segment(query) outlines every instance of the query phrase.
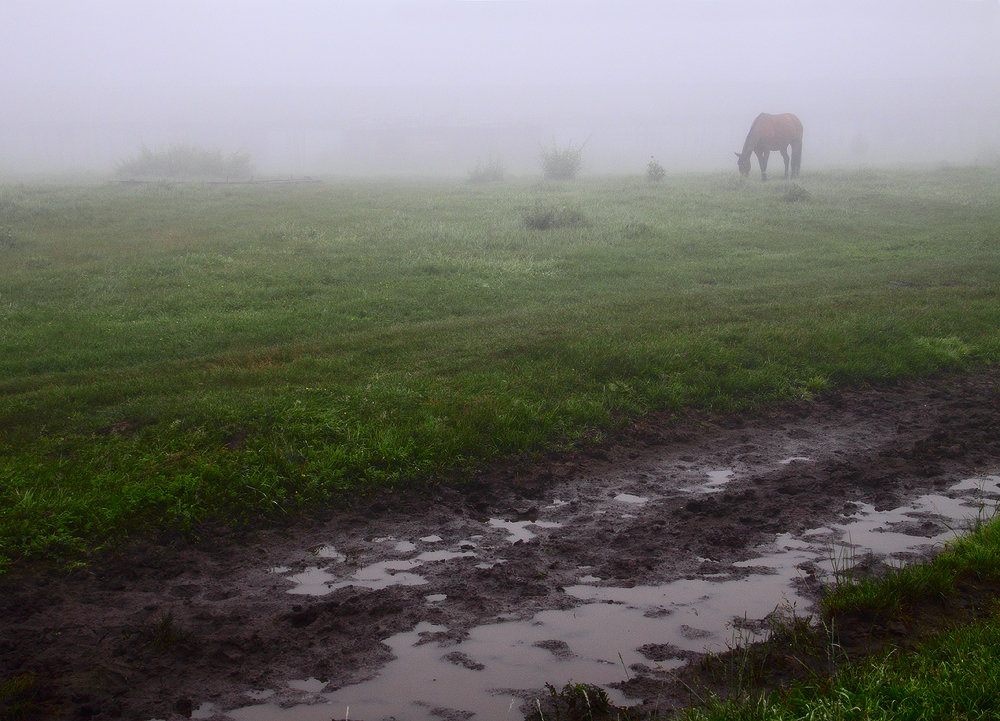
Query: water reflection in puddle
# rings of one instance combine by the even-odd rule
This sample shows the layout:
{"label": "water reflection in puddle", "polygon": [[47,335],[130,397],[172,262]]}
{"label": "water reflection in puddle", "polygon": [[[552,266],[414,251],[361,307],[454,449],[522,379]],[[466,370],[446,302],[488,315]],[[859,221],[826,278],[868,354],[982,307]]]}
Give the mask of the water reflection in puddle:
{"label": "water reflection in puddle", "polygon": [[705,493],[714,493],[722,491],[724,486],[731,480],[735,472],[731,469],[723,469],[705,472],[708,478],[707,482],[696,486],[683,489],[688,492]]}
{"label": "water reflection in puddle", "polygon": [[615,495],[614,500],[618,502],[636,505],[642,505],[648,502],[649,498],[625,493]]}
{"label": "water reflection in puddle", "polygon": [[[618,587],[600,585],[600,579],[588,574],[564,591],[582,604],[572,610],[544,611],[525,621],[509,621],[473,627],[464,641],[443,646],[427,637],[429,633],[448,630],[422,622],[412,631],[385,639],[395,658],[373,680],[318,695],[322,703],[285,708],[265,702],[229,712],[229,717],[238,721],[323,721],[350,717],[367,719],[404,718],[416,721],[437,721],[451,709],[456,717],[480,719],[519,719],[524,694],[516,690],[531,688],[544,681],[559,686],[567,682],[584,680],[604,686],[625,680],[632,664],[654,665],[639,649],[649,643],[669,651],[655,665],[667,669],[681,665],[680,655],[687,651],[723,650],[737,638],[734,619],[762,619],[780,606],[805,613],[809,603],[795,593],[793,581],[803,573],[800,567],[823,568],[831,574],[870,552],[897,558],[946,541],[981,512],[988,516],[1000,494],[1000,475],[960,482],[949,490],[965,495],[959,499],[937,494],[922,496],[908,506],[881,513],[870,505],[858,504],[856,513],[842,523],[814,529],[800,535],[784,534],[759,552],[761,556],[736,565],[754,572],[740,579],[724,574],[652,586]],[[530,539],[529,523],[493,520],[489,525],[508,531],[514,541]],[[475,555],[471,552],[427,552],[407,564]],[[727,483],[733,471],[720,471],[706,483]],[[737,637],[742,641],[754,639],[753,632],[744,626]],[[618,691],[608,688],[613,702],[627,703]],[[427,602],[443,602],[444,594],[425,596]]]}
{"label": "water reflection in puddle", "polygon": [[342,561],[346,560],[346,556],[338,551],[332,545],[323,545],[309,549],[315,556],[336,561]]}
{"label": "water reflection in puddle", "polygon": [[528,541],[535,537],[535,533],[529,530],[527,526],[534,526],[538,528],[558,528],[563,524],[556,522],[534,521],[529,520],[523,521],[508,521],[491,517],[488,522],[491,527],[506,530],[509,534],[508,539],[510,543],[516,543],[519,541]]}
{"label": "water reflection in puddle", "polygon": [[312,567],[287,577],[294,585],[287,593],[302,595],[325,595],[339,589],[354,586],[377,590],[397,585],[409,586],[426,584],[426,578],[409,572],[424,564],[476,556],[473,551],[426,551],[412,559],[384,561],[368,565],[355,572],[345,579],[319,567]]}

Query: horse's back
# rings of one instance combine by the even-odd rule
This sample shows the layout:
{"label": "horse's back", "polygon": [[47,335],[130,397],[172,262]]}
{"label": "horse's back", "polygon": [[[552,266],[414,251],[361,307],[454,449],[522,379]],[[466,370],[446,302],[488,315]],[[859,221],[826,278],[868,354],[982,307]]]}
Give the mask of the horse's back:
{"label": "horse's back", "polygon": [[791,143],[801,141],[803,130],[802,124],[798,117],[792,113],[774,114],[761,113],[755,120],[750,131],[758,138],[773,145],[775,150],[786,146]]}

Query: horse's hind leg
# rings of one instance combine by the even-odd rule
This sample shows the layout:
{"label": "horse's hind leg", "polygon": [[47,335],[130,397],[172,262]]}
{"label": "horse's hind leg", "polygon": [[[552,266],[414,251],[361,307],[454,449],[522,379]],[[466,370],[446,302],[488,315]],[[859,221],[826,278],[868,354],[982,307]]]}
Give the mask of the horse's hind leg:
{"label": "horse's hind leg", "polygon": [[792,178],[797,178],[800,174],[801,163],[802,145],[801,140],[792,143],[791,150],[792,148],[792,163],[791,172]]}
{"label": "horse's hind leg", "polygon": [[788,180],[789,176],[789,156],[787,150],[781,147],[780,152],[784,162],[784,179]]}

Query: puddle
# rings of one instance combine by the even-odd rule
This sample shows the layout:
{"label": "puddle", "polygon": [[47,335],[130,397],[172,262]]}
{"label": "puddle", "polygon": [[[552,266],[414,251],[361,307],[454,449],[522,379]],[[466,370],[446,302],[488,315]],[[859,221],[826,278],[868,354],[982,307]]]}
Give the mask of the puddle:
{"label": "puddle", "polygon": [[296,585],[287,592],[291,594],[304,595],[324,595],[330,592],[329,584],[337,581],[336,577],[319,567],[314,567],[290,576],[287,579]]}
{"label": "puddle", "polygon": [[427,583],[425,577],[408,572],[422,564],[418,560],[401,560],[399,561],[385,561],[369,565],[356,572],[347,580],[328,583],[327,593],[343,588],[354,586],[377,590],[399,585],[405,586],[422,585]]}
{"label": "puddle", "polygon": [[648,502],[650,498],[624,493],[620,493],[614,497],[614,500],[618,502],[637,505],[642,505]]}
{"label": "puddle", "polygon": [[302,692],[307,693],[317,694],[323,691],[327,685],[326,682],[315,678],[308,678],[310,679],[298,680],[293,680],[288,683],[289,687]]}
{"label": "puddle", "polygon": [[495,518],[491,518],[488,522],[491,527],[506,530],[509,534],[508,539],[510,543],[516,543],[519,541],[528,541],[535,537],[535,533],[529,530],[527,526],[534,526],[540,528],[558,528],[563,524],[556,522],[534,521],[529,520],[523,521],[507,521]]}
{"label": "puddle", "polygon": [[[924,495],[907,506],[883,512],[863,503],[845,522],[812,529],[800,535],[784,534],[759,552],[761,556],[735,565],[753,572],[741,579],[728,574],[629,588],[600,585],[600,579],[588,573],[564,590],[581,604],[570,610],[544,610],[526,621],[504,621],[472,628],[464,641],[439,643],[428,635],[449,629],[423,622],[411,631],[385,639],[395,658],[372,680],[324,693],[322,680],[312,679],[292,687],[310,695],[309,702],[284,708],[262,696],[259,703],[229,712],[234,721],[323,721],[351,717],[372,719],[405,718],[414,721],[438,721],[443,717],[483,719],[521,719],[520,706],[529,697],[522,691],[546,682],[556,685],[583,680],[604,686],[615,704],[629,701],[607,685],[628,679],[632,665],[670,669],[682,665],[683,652],[719,651],[759,637],[739,619],[762,620],[778,608],[806,614],[810,603],[795,593],[793,581],[803,574],[803,564],[835,574],[870,552],[896,560],[951,539],[980,514],[989,516],[1000,496],[1000,475],[962,481],[948,490],[962,496]],[[419,583],[424,579],[408,571],[422,564],[477,555],[471,551],[427,551],[410,560],[376,563],[355,573],[351,581],[338,581],[320,568],[289,577],[302,589],[323,587],[324,593],[350,584]],[[490,519],[489,526],[508,531],[510,543],[534,537],[528,526],[553,529],[559,523]],[[710,472],[706,490],[726,484],[734,474],[730,469]],[[446,594],[427,594],[426,603],[444,603]],[[640,503],[633,495],[624,503]]]}
{"label": "puddle", "polygon": [[345,561],[347,556],[337,551],[335,547],[328,545],[323,545],[310,549],[310,552],[314,555],[321,558],[337,561]]}
{"label": "puddle", "polygon": [[705,472],[709,480],[706,483],[683,489],[688,492],[703,493],[714,493],[722,491],[725,485],[731,480],[735,472],[731,469],[723,469]]}

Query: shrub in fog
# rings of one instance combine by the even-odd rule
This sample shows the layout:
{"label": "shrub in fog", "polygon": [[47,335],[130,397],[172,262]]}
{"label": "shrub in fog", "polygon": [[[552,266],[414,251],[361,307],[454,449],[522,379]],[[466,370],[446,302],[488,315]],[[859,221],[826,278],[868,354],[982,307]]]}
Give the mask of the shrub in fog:
{"label": "shrub in fog", "polygon": [[553,180],[570,180],[576,177],[582,164],[582,157],[583,145],[576,147],[571,146],[559,147],[553,145],[552,149],[542,152],[542,165],[545,178]]}
{"label": "shrub in fog", "polygon": [[504,180],[505,170],[504,164],[500,159],[494,158],[490,158],[486,163],[478,162],[476,166],[469,174],[469,182],[473,184],[495,182],[500,182]]}
{"label": "shrub in fog", "polygon": [[165,150],[155,151],[143,146],[138,154],[119,163],[115,173],[119,178],[128,179],[214,180],[246,180],[253,176],[253,168],[249,154],[241,152],[225,155],[220,150],[202,148],[191,145],[181,144],[171,146]]}
{"label": "shrub in fog", "polygon": [[647,166],[646,179],[650,182],[660,182],[665,176],[665,169],[653,158],[651,158]]}

